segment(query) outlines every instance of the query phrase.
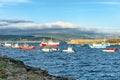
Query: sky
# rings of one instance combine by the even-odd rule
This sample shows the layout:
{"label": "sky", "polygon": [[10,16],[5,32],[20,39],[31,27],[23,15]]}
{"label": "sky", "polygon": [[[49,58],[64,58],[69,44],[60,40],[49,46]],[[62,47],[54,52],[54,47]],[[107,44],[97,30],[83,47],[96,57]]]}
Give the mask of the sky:
{"label": "sky", "polygon": [[[96,28],[100,29],[102,31],[120,32],[120,0],[0,0],[0,28],[22,28],[20,29],[29,28],[51,28],[55,27],[55,25],[57,25],[62,28],[80,28],[82,27],[87,29]],[[21,25],[23,26],[20,26]]]}

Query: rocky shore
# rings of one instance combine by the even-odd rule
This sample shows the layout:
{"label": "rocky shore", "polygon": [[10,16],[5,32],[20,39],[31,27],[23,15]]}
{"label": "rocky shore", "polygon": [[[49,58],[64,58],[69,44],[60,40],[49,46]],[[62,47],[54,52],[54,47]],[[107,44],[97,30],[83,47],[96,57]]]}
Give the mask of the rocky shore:
{"label": "rocky shore", "polygon": [[58,76],[54,76],[47,73],[49,72],[39,69],[41,68],[36,68],[25,65],[22,61],[11,59],[13,58],[4,57],[0,57],[0,80],[73,80],[75,79],[66,78]]}
{"label": "rocky shore", "polygon": [[71,44],[75,44],[82,45],[87,44],[91,44],[95,42],[96,43],[103,43],[104,41],[110,43],[110,45],[120,45],[120,39],[106,39],[108,40],[102,39],[73,39],[71,40],[70,40],[66,43]]}

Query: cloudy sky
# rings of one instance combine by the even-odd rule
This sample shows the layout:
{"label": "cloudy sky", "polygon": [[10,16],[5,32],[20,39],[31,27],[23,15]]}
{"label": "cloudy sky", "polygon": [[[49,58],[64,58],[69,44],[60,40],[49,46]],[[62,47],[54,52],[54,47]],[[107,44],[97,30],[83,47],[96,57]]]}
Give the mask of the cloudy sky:
{"label": "cloudy sky", "polygon": [[[21,29],[28,28],[35,28],[36,25],[36,28],[50,27],[49,28],[55,27],[56,24],[58,26],[56,27],[67,28],[77,28],[81,27],[94,28],[98,28],[102,30],[105,29],[109,31],[113,30],[119,32],[120,32],[120,0],[0,0],[0,28],[8,28],[12,27],[13,28],[23,28]],[[20,26],[21,25],[23,26]]]}

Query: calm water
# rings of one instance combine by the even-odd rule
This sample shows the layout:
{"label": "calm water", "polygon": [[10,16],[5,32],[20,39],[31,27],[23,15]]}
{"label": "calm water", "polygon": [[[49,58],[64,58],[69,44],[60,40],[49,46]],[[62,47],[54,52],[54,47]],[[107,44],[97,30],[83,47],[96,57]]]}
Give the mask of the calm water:
{"label": "calm water", "polygon": [[[34,50],[30,51],[25,51],[17,49],[13,49],[8,47],[0,47],[0,56],[4,56],[5,55],[15,59],[21,60],[26,64],[31,66],[40,68],[44,70],[46,70],[50,73],[49,74],[60,76],[64,76],[67,77],[74,78],[77,80],[119,80],[120,78],[120,51],[118,51],[114,53],[107,53],[100,51],[103,49],[91,49],[86,46],[82,47],[83,46],[73,45],[71,46],[77,51],[74,53],[63,53],[60,51],[47,53],[43,53],[41,50],[41,48],[38,48]],[[66,49],[68,45],[62,43],[60,49]],[[110,47],[120,48],[120,46],[112,46]],[[35,45],[40,45],[38,44],[32,44]]]}

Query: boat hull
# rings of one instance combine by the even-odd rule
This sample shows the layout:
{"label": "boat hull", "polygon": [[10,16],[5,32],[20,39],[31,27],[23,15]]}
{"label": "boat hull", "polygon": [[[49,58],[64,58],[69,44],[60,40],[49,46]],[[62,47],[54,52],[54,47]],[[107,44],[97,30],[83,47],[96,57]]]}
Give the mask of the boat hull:
{"label": "boat hull", "polygon": [[12,44],[12,48],[19,48],[19,45],[17,44],[13,45]]}
{"label": "boat hull", "polygon": [[59,42],[57,43],[52,43],[54,42],[50,43],[41,43],[41,46],[45,47],[46,46],[60,46]]}
{"label": "boat hull", "polygon": [[115,50],[101,50],[104,52],[115,52]]}
{"label": "boat hull", "polygon": [[89,47],[92,48],[106,48],[106,45],[102,44],[89,44]]}
{"label": "boat hull", "polygon": [[68,47],[68,49],[64,50],[62,50],[62,52],[73,53],[75,51],[71,48],[73,47]]}
{"label": "boat hull", "polygon": [[24,50],[34,50],[36,48],[33,46],[26,46],[28,47],[24,46],[19,46],[19,49]]}
{"label": "boat hull", "polygon": [[73,53],[75,51],[71,50],[72,51],[67,50],[62,50],[62,52]]}
{"label": "boat hull", "polygon": [[109,48],[105,50],[101,50],[104,52],[113,52],[118,51],[118,48]]}
{"label": "boat hull", "polygon": [[44,52],[48,52],[57,51],[60,49],[56,48],[42,48],[43,53]]}

